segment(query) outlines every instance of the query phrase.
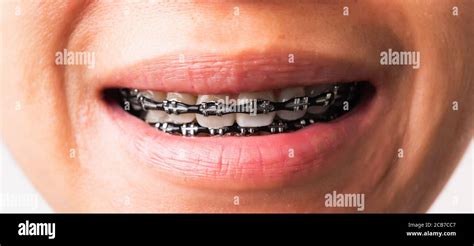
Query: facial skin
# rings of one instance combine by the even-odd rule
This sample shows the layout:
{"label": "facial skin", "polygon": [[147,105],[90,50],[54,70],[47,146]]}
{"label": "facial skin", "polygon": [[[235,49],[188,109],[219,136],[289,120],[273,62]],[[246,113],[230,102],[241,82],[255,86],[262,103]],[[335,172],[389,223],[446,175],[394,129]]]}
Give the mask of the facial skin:
{"label": "facial skin", "polygon": [[[88,1],[23,1],[2,3],[2,55],[1,126],[2,140],[29,178],[56,211],[67,212],[356,212],[355,208],[325,208],[324,195],[331,192],[365,194],[365,212],[423,212],[427,210],[450,176],[472,138],[473,129],[474,29],[474,16],[467,12],[474,7],[473,1],[440,1],[433,5],[430,1],[365,1],[341,3],[330,1],[305,1],[290,4],[278,1],[168,4],[145,1],[132,2]],[[327,158],[327,165],[303,178],[271,182],[263,187],[237,181],[232,186],[218,181],[191,182],[165,174],[135,159],[137,154],[120,143],[126,132],[119,132],[112,121],[105,113],[107,107],[101,99],[100,88],[116,71],[147,60],[180,55],[213,54],[217,57],[244,57],[248,54],[267,54],[272,53],[307,53],[328,56],[347,61],[364,61],[372,79],[378,84],[375,107],[361,121],[361,129],[334,154]],[[414,69],[410,66],[380,66],[380,52],[389,50],[419,51],[421,56],[420,69]],[[76,51],[91,51],[95,53],[95,68],[77,65],[63,66],[55,64],[55,53],[64,49]],[[453,5],[458,7],[460,16],[452,16]],[[342,15],[344,6],[349,6],[349,16]],[[459,110],[451,109],[455,100]],[[399,149],[403,149],[403,157],[399,159]],[[240,205],[233,204],[237,195]],[[319,136],[308,136],[307,142]]]}

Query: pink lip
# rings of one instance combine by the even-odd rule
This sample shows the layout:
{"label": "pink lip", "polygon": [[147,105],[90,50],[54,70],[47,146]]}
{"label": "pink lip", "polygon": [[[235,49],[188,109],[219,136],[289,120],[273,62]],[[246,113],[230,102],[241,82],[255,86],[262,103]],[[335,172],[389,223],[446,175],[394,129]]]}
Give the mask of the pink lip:
{"label": "pink lip", "polygon": [[[147,164],[162,177],[185,185],[223,189],[221,188],[249,189],[273,187],[289,183],[293,183],[312,175],[331,163],[341,149],[353,148],[372,127],[374,117],[382,110],[385,104],[382,96],[377,92],[372,98],[344,116],[329,123],[318,123],[295,132],[274,135],[243,137],[184,137],[166,134],[151,127],[141,120],[125,112],[118,106],[111,106],[104,103],[104,111],[110,118],[113,125],[122,133],[118,138],[124,149],[139,164]],[[113,87],[144,88],[157,90],[162,89],[166,91],[180,91],[189,84],[186,80],[164,81],[162,73],[156,70],[148,70],[148,65],[130,75],[127,71],[120,73],[108,82],[102,83],[102,88]],[[239,68],[238,73],[228,80],[229,84],[209,90],[207,95],[215,92],[248,90],[248,83],[240,82],[243,74],[252,70],[262,70],[262,65]],[[270,74],[273,69],[279,69],[276,62],[267,66],[265,73]],[[203,87],[193,86],[193,92],[211,88],[207,82]],[[296,86],[294,81],[283,80],[279,85]],[[342,80],[326,80],[328,76],[321,76],[317,81],[333,82]],[[250,86],[251,90],[256,88],[261,89],[269,86],[261,83],[256,86]],[[292,68],[282,79],[294,76]],[[269,79],[271,86],[280,79]],[[147,80],[129,80],[133,77]],[[161,75],[155,78],[156,84],[151,80],[156,75]],[[311,63],[303,65],[308,70]],[[317,71],[326,66],[316,66]],[[338,72],[328,72],[332,77]],[[348,72],[343,67],[343,73]],[[296,72],[296,77],[301,76]],[[192,76],[198,76],[195,72]]]}
{"label": "pink lip", "polygon": [[181,92],[195,94],[233,94],[241,92],[260,91],[289,87],[313,85],[318,83],[339,82],[349,82],[366,80],[376,72],[372,66],[365,65],[360,61],[355,61],[331,58],[327,56],[310,56],[306,53],[294,54],[295,63],[289,63],[288,54],[270,54],[258,55],[252,54],[241,54],[237,56],[211,55],[188,55],[182,63],[176,55],[153,60],[148,60],[123,69],[117,69],[99,79],[102,87],[117,88],[121,87],[172,92]]}

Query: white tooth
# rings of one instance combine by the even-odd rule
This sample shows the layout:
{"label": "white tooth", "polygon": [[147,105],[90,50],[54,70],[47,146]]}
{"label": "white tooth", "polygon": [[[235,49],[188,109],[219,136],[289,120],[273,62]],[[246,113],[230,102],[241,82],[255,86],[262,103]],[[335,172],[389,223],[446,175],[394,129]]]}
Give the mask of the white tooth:
{"label": "white tooth", "polygon": [[[220,116],[207,116],[207,117],[203,115],[197,114],[196,117],[197,122],[201,125],[210,128],[220,128],[233,125],[235,121],[235,114],[228,114]],[[197,104],[204,102],[216,101],[217,102],[221,101],[224,102],[226,101],[226,97],[229,98],[229,96],[223,95],[200,95],[197,99]]]}
{"label": "white tooth", "polygon": [[[323,85],[318,85],[307,87],[305,89],[306,95],[310,97],[314,97],[317,96],[326,91],[332,90],[333,85],[327,84],[321,84]],[[309,109],[306,111],[311,114],[316,114],[323,113],[326,109],[325,107],[315,106],[307,108]]]}
{"label": "white tooth", "polygon": [[[278,101],[280,102],[284,102],[290,99],[297,97],[301,97],[305,96],[305,92],[303,87],[295,87],[293,88],[282,89],[278,96]],[[294,111],[290,111],[282,110],[277,112],[277,114],[281,119],[290,120],[294,120],[300,118],[304,116],[306,112],[306,110]]]}
{"label": "white tooth", "polygon": [[[146,112],[145,122],[146,121],[147,123],[166,122],[168,118],[168,114],[162,111],[154,110],[150,110]],[[147,90],[145,91],[141,91],[140,93],[144,96],[150,99],[152,99],[158,102],[160,102],[166,99],[166,93],[162,92]]]}
{"label": "white tooth", "polygon": [[[238,113],[236,116],[236,120],[239,126],[246,127],[256,127],[269,125],[273,122],[276,112],[272,112],[265,114],[260,114]],[[255,92],[243,93],[239,94],[238,98],[237,103],[240,104],[247,102],[249,102],[249,99],[258,99],[274,101],[274,96],[272,91],[267,91],[263,92]]]}
{"label": "white tooth", "polygon": [[[184,93],[179,93],[171,92],[167,94],[167,98],[165,98],[169,101],[176,101],[192,105],[196,104],[196,97],[192,95]],[[195,114],[187,113],[184,114],[178,114],[180,115],[169,114],[168,117],[168,121],[166,122],[171,122],[177,124],[189,123],[195,120]]]}

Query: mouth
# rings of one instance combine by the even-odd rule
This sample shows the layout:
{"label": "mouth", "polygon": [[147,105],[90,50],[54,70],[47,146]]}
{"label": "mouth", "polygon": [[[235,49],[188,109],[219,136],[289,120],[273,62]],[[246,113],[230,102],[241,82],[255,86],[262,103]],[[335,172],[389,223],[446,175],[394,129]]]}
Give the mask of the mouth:
{"label": "mouth", "polygon": [[287,60],[233,57],[227,58],[201,57],[185,64],[166,59],[156,60],[118,71],[99,83],[100,98],[105,120],[100,131],[105,132],[118,143],[117,147],[123,150],[130,159],[131,168],[136,168],[137,163],[153,168],[151,173],[158,178],[187,186],[235,190],[275,188],[324,177],[329,165],[340,169],[350,158],[355,146],[367,136],[386,104],[376,71],[367,71],[368,66],[359,63],[309,59],[305,61],[301,58],[299,64],[288,65]]}
{"label": "mouth", "polygon": [[261,136],[272,134],[288,133],[302,129],[316,123],[332,121],[353,110],[361,100],[366,98],[372,88],[369,82],[365,81],[321,84],[303,87],[296,87],[260,92],[244,92],[237,95],[194,95],[186,93],[168,92],[122,88],[117,88],[105,91],[105,96],[120,104],[125,111],[137,117],[152,127],[166,133],[188,137],[193,136]]}

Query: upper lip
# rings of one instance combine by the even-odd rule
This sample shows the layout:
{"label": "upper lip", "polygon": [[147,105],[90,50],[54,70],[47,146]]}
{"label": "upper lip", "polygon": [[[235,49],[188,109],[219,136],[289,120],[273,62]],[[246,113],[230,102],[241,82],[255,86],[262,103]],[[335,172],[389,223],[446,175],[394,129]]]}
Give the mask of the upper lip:
{"label": "upper lip", "polygon": [[374,71],[371,67],[359,61],[355,61],[331,58],[323,55],[310,55],[306,53],[291,54],[294,58],[294,63],[289,62],[289,53],[247,53],[231,56],[227,56],[212,54],[203,55],[199,54],[185,56],[182,61],[177,54],[144,61],[127,67],[114,70],[102,77],[101,87],[107,88],[132,88],[171,92],[180,92],[194,94],[234,94],[242,92],[260,91],[290,87],[305,86],[321,83],[335,83],[361,81],[369,81]]}

